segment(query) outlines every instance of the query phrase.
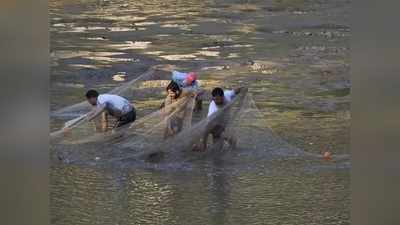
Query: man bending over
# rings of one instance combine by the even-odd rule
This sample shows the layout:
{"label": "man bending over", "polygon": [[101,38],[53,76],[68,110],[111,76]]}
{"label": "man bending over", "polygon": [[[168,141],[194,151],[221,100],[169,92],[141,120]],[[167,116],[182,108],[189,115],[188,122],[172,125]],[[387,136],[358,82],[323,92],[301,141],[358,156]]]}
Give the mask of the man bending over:
{"label": "man bending over", "polygon": [[96,109],[90,116],[89,120],[91,120],[102,111],[105,110],[106,113],[102,115],[102,129],[105,131],[108,126],[108,121],[107,116],[108,114],[118,119],[113,128],[119,127],[134,122],[136,118],[136,112],[134,106],[126,99],[120,96],[111,94],[100,94],[95,90],[89,90],[86,94],[87,101],[92,105],[96,107]]}
{"label": "man bending over", "polygon": [[[212,90],[212,100],[209,106],[208,114],[207,117],[210,117],[220,109],[233,100],[234,97],[240,92],[241,88],[236,88],[232,90],[225,90],[225,91],[221,88],[218,87]],[[215,125],[209,130],[207,130],[203,138],[202,148],[204,151],[207,147],[207,143],[210,132],[213,138],[213,142],[214,144],[218,142],[218,141],[222,141],[223,133],[225,129],[226,124],[224,119],[217,119],[217,121]],[[228,142],[232,142],[231,144],[235,144],[233,142],[234,142],[233,138],[229,138]],[[227,115],[221,115],[223,117]],[[213,124],[215,123],[210,123]]]}

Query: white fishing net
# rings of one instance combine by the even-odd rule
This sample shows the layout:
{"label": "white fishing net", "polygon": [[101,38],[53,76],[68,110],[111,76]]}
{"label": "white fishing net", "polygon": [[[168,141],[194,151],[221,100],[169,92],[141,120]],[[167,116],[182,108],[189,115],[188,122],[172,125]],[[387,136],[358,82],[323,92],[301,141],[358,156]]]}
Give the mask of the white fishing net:
{"label": "white fishing net", "polygon": [[[160,74],[156,72],[157,71],[152,68],[151,68],[145,72],[134,79],[120,86],[113,89],[108,92],[110,94],[114,94],[119,95],[128,99],[132,99],[134,93],[132,90],[141,82],[139,81],[149,80],[153,80],[157,78]],[[74,116],[81,114],[83,114],[89,112],[92,108],[88,102],[86,101],[82,101],[82,102],[74,104],[70,106],[64,107],[53,112],[51,112],[51,116],[53,117]]]}
{"label": "white fishing net", "polygon": [[[210,117],[206,117],[207,107],[199,112],[194,112],[196,95],[183,97],[171,104],[160,109],[160,105],[166,94],[165,88],[170,81],[171,73],[153,68],[143,74],[119,87],[113,89],[109,93],[117,94],[134,101],[135,105],[139,102],[153,102],[153,106],[137,107],[137,120],[129,125],[113,129],[113,121],[109,121],[110,125],[106,132],[98,132],[101,118],[101,113],[92,121],[88,121],[85,113],[89,112],[92,108],[85,102],[80,103],[55,111],[52,116],[67,114],[81,115],[76,118],[65,123],[64,129],[51,133],[51,153],[61,161],[80,164],[109,165],[133,165],[132,161],[153,164],[196,161],[201,158],[240,158],[242,164],[251,163],[259,159],[268,159],[296,157],[303,156],[320,157],[319,155],[308,153],[297,148],[273,133],[266,122],[264,113],[258,109],[251,94],[245,88],[230,102],[226,104]],[[210,103],[210,93],[202,93],[205,103]],[[220,138],[214,140],[215,133],[219,133]],[[206,146],[202,145],[206,136],[208,136]]]}
{"label": "white fishing net", "polygon": [[[264,116],[257,108],[251,94],[244,89],[235,99],[224,106],[211,116],[195,121],[192,116],[195,97],[186,97],[165,108],[158,110],[139,119],[130,126],[114,130],[108,133],[97,133],[89,137],[80,137],[69,139],[63,138],[63,140],[52,145],[59,159],[70,162],[89,164],[109,164],[136,161],[154,163],[185,162],[211,156],[235,155],[240,152],[242,160],[251,160],[259,156],[263,158],[285,157],[300,156],[304,152],[292,146],[275,135],[266,125]],[[221,136],[216,142],[212,139],[212,134],[217,126],[223,127]],[[200,148],[206,135],[210,135],[206,149]]]}
{"label": "white fishing net", "polygon": [[[209,117],[203,119],[197,122],[183,132],[177,134],[171,138],[159,143],[155,143],[147,148],[143,151],[140,150],[130,156],[127,154],[118,159],[125,159],[128,157],[152,161],[160,161],[160,158],[168,162],[181,161],[189,161],[209,156],[214,157],[229,155],[234,155],[240,152],[243,161],[247,155],[253,159],[258,156],[263,158],[290,157],[304,156],[304,152],[288,143],[276,135],[268,128],[263,114],[256,106],[251,94],[244,90],[231,102],[227,104]],[[134,142],[127,142],[121,141],[122,147],[130,149],[138,149],[137,144],[130,145]],[[206,149],[198,148],[202,143],[205,136],[209,136]],[[211,138],[216,130],[220,133],[220,138],[215,141]]]}
{"label": "white fishing net", "polygon": [[[180,129],[190,126],[191,113],[186,113],[186,107],[193,107],[193,98],[182,98],[174,103],[163,108],[162,110],[156,111],[165,97],[166,92],[165,89],[169,82],[170,72],[154,69],[150,69],[135,79],[126,83],[119,87],[112,89],[109,93],[119,95],[133,101],[136,108],[140,108],[137,112],[137,119],[130,130],[140,130],[144,132],[148,132],[155,130],[154,126],[160,126],[163,121],[170,121],[170,123],[179,122]],[[95,109],[85,101],[68,107],[63,108],[52,113],[52,116],[75,115],[80,115],[75,118],[66,122],[62,128],[50,134],[52,143],[67,143],[72,144],[83,143],[120,135],[122,129],[114,129],[116,122],[113,117],[108,116],[108,127],[104,129],[101,124],[103,113],[100,112],[89,122],[90,115]],[[145,102],[149,102],[149,99],[153,99],[153,105],[144,107],[136,106],[136,103]],[[172,119],[177,115],[183,118],[181,120]],[[146,107],[146,111],[141,109]]]}

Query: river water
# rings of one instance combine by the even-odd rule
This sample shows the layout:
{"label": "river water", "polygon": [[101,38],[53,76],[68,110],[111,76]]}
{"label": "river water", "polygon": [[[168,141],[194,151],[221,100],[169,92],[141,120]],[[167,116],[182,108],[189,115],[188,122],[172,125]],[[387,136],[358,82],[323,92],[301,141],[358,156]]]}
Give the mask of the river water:
{"label": "river water", "polygon": [[[308,153],[316,155],[328,150],[334,155],[349,155],[349,138],[350,117],[349,40],[350,36],[349,19],[350,1],[308,0],[235,1],[201,0],[173,1],[109,0],[53,0],[49,2],[51,43],[51,111],[82,101],[85,90],[94,88],[105,91],[137,76],[150,66],[167,63],[176,65],[181,71],[221,65],[225,62],[255,62],[252,66],[201,73],[201,80],[213,85],[229,86],[247,85],[258,107],[265,117],[265,125],[285,141]],[[254,161],[241,160],[239,153],[233,161],[210,159],[192,165],[168,168],[112,167],[104,168],[57,163],[52,163],[50,174],[51,178],[51,224],[284,224],[350,224],[350,182],[348,158],[326,162],[317,158],[287,158],[271,159],[267,157],[253,157]],[[151,108],[160,103],[157,99],[150,97],[136,102],[137,108]],[[52,117],[50,126],[52,130],[59,128],[63,121]]]}

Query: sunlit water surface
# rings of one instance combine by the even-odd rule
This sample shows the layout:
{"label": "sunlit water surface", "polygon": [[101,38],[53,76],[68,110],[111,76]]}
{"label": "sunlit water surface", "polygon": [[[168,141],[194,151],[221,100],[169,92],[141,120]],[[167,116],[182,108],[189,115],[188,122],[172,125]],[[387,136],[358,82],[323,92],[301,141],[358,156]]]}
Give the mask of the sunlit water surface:
{"label": "sunlit water surface", "polygon": [[[264,1],[199,1],[189,0],[185,1],[91,0],[54,0],[49,2],[50,6],[51,53],[52,59],[51,92],[51,111],[81,101],[84,92],[90,87],[105,91],[137,76],[152,65],[167,63],[174,64],[183,70],[188,70],[222,65],[226,62],[244,63],[251,59],[257,63],[252,66],[200,73],[201,79],[208,82],[205,88],[209,90],[216,85],[227,87],[238,85],[248,85],[259,109],[265,116],[265,126],[270,128],[287,142],[309,153],[320,154],[328,149],[335,155],[349,155],[350,98],[349,61],[349,1],[278,0]],[[233,161],[209,158],[186,164],[147,167],[143,166],[101,167],[82,166],[54,162],[51,168],[51,224],[259,224],[349,224],[350,195],[349,184],[349,160],[337,160],[326,162],[317,158],[254,158],[254,162],[242,160],[238,154]],[[140,109],[153,109],[160,103],[158,95],[136,102]],[[63,121],[51,118],[51,130],[57,129]]]}

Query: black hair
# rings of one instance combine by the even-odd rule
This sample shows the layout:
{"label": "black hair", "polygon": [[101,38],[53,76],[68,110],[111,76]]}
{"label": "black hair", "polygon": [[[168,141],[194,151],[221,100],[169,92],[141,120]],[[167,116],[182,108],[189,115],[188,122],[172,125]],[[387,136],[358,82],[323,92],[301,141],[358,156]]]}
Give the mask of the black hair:
{"label": "black hair", "polygon": [[213,97],[220,96],[220,97],[224,97],[224,92],[222,88],[216,87],[218,88],[215,88],[213,89],[211,94],[212,94]]}
{"label": "black hair", "polygon": [[180,93],[181,93],[181,89],[179,85],[176,82],[172,81],[168,84],[168,85],[166,89],[167,91],[170,90],[174,92],[175,92],[176,96],[176,98],[179,97]]}
{"label": "black hair", "polygon": [[95,97],[97,98],[99,95],[99,93],[95,90],[92,89],[86,92],[86,98],[90,98]]}

